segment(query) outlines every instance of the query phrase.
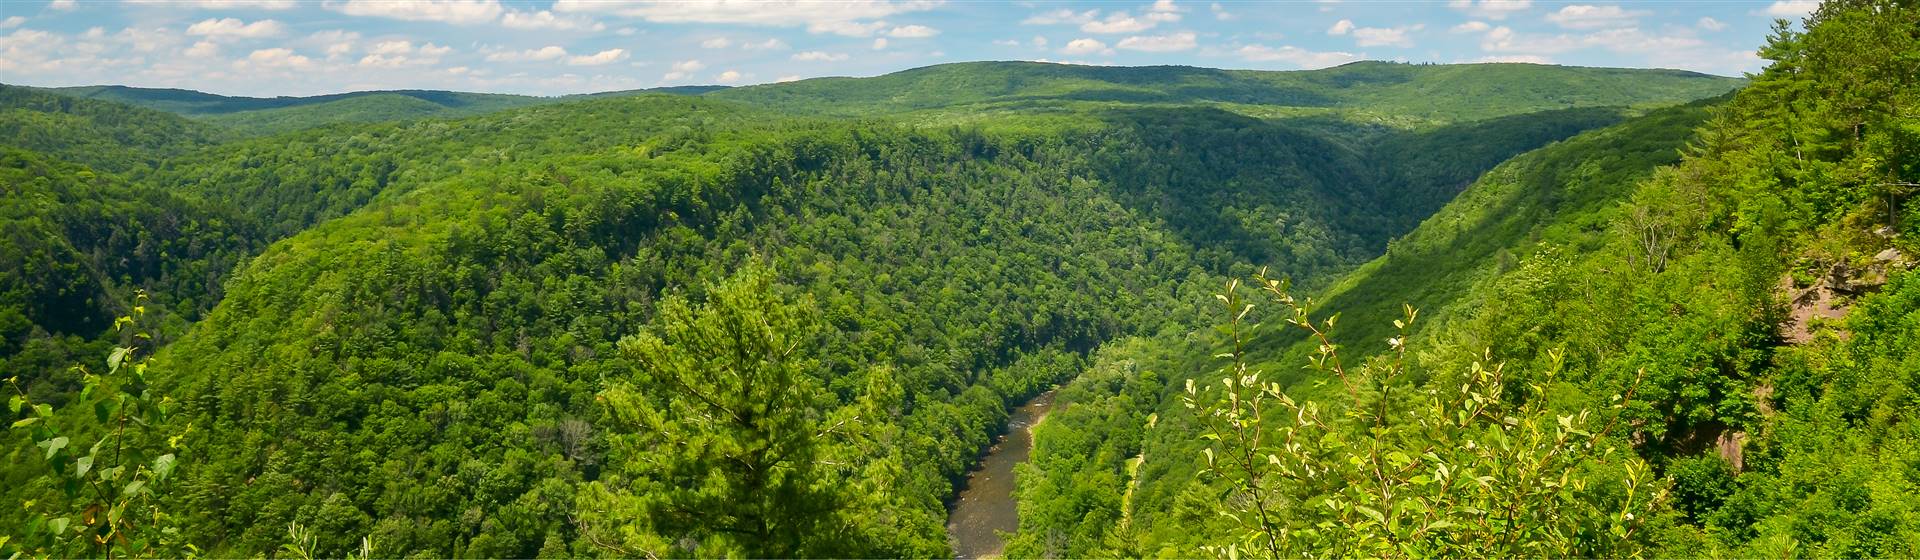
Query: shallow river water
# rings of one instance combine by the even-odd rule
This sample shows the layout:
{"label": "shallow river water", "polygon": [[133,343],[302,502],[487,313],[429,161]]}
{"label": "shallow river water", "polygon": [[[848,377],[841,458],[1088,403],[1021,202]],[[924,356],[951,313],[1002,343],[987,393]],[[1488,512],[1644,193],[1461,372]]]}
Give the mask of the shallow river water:
{"label": "shallow river water", "polygon": [[1014,532],[1018,525],[1016,501],[1013,495],[1015,466],[1028,460],[1032,446],[1032,428],[1046,416],[1052,404],[1054,393],[1049,390],[1012,411],[1006,432],[990,449],[971,473],[951,508],[948,526],[949,538],[958,557],[964,559],[998,556],[1003,550],[1004,544],[996,532]]}

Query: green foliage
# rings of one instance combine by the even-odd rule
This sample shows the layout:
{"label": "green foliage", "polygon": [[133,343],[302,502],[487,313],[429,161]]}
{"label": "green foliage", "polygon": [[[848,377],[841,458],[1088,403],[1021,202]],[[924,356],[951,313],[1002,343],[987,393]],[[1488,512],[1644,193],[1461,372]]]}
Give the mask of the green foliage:
{"label": "green foliage", "polygon": [[131,314],[115,321],[124,341],[106,356],[106,371],[96,374],[84,365],[74,366],[85,382],[75,397],[57,406],[31,398],[16,376],[7,380],[14,393],[8,400],[9,440],[29,439],[37,449],[28,457],[14,456],[16,466],[35,465],[40,473],[30,486],[39,492],[25,495],[19,513],[5,516],[12,528],[0,542],[0,554],[54,557],[187,556],[198,552],[178,530],[173,515],[159,504],[178,462],[179,438],[164,427],[174,402],[152,390],[147,371],[153,340],[141,327],[145,298],[137,295]]}
{"label": "green foliage", "polygon": [[1636,556],[1647,547],[1646,525],[1666,510],[1667,491],[1645,464],[1607,437],[1618,418],[1596,418],[1592,410],[1559,412],[1547,397],[1555,370],[1544,371],[1518,406],[1508,401],[1504,365],[1474,362],[1469,370],[1440,377],[1423,389],[1407,384],[1406,333],[1418,316],[1409,306],[1394,325],[1401,333],[1389,340],[1392,353],[1349,369],[1328,336],[1335,319],[1316,321],[1307,314],[1311,302],[1293,299],[1283,282],[1257,277],[1260,291],[1284,306],[1283,319],[1321,344],[1310,360],[1313,370],[1336,377],[1346,397],[1324,404],[1295,398],[1245,357],[1256,304],[1244,302],[1233,283],[1219,298],[1230,318],[1225,328],[1233,345],[1218,388],[1187,379],[1183,404],[1202,418],[1206,474],[1224,480],[1223,511],[1242,530],[1243,540],[1208,548],[1226,557],[1368,556],[1373,557],[1482,556]]}
{"label": "green foliage", "polygon": [[[620,340],[620,351],[639,366],[633,382],[615,381],[601,395],[611,418],[604,426],[621,435],[611,443],[614,452],[612,476],[592,487],[611,496],[586,522],[610,534],[625,555],[665,556],[676,546],[689,548],[679,553],[702,557],[739,556],[754,558],[864,555],[839,518],[849,499],[841,493],[844,482],[821,475],[818,447],[860,418],[826,418],[834,399],[826,390],[818,358],[820,320],[810,301],[789,305],[775,292],[771,272],[753,267],[711,289],[697,310],[678,296],[662,302],[653,328]],[[644,540],[628,535],[651,530],[661,536]]]}

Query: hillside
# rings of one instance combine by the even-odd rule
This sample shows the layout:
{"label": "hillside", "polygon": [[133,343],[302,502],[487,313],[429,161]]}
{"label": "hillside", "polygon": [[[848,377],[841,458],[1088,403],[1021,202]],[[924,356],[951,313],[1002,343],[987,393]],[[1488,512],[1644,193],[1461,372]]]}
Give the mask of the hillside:
{"label": "hillside", "polygon": [[212,144],[221,134],[216,128],[163,112],[112,103],[54,95],[37,89],[0,85],[0,141],[3,145],[37,151],[109,172],[125,172],[157,166],[162,160]]}

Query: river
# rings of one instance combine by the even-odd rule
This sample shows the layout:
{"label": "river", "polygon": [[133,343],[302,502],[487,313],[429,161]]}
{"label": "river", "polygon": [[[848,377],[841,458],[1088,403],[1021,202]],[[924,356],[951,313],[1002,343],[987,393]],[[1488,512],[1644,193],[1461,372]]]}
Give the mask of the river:
{"label": "river", "polygon": [[1012,411],[1005,434],[998,439],[972,471],[951,508],[948,526],[949,537],[958,558],[969,559],[998,556],[1003,552],[1004,543],[996,532],[1014,532],[1018,527],[1017,504],[1014,495],[1014,468],[1029,458],[1032,447],[1032,428],[1046,417],[1053,401],[1054,391],[1047,391]]}

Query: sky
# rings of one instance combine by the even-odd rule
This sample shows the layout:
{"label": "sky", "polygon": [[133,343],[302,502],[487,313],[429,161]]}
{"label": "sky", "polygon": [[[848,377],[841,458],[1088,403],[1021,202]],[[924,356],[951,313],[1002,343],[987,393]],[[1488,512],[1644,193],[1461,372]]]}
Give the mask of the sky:
{"label": "sky", "polygon": [[1344,1],[1209,1],[993,2],[970,0],[175,0],[0,0],[0,83],[46,86],[113,84],[184,88],[230,95],[305,95],[379,89],[429,89],[555,95],[679,85],[745,85],[827,76],[868,76],[941,63],[982,60],[1024,60],[1105,65],[1174,65],[1271,70],[1315,69],[1361,60],[1449,63],[1526,62],[1588,66],[1675,68],[1733,77],[1763,67],[1754,53],[1777,17],[1796,22],[1816,6],[1814,0],[1569,3],[1524,0]]}

